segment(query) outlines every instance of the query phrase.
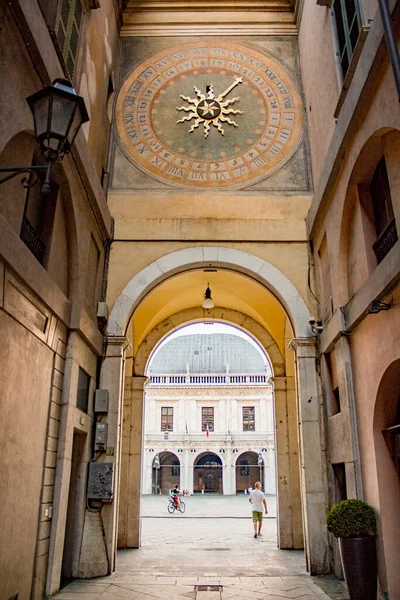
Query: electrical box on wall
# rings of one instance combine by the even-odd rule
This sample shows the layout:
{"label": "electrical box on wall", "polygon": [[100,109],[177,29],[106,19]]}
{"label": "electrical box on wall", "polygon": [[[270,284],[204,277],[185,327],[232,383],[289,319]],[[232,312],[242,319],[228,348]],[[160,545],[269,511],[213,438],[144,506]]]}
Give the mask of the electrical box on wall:
{"label": "electrical box on wall", "polygon": [[87,495],[88,499],[93,500],[97,500],[105,502],[111,502],[113,498],[113,480],[114,482],[113,471],[114,463],[107,463],[91,462],[89,465],[89,471]]}
{"label": "electrical box on wall", "polygon": [[95,402],[94,411],[96,412],[103,413],[107,413],[108,411],[108,405],[109,393],[107,389],[97,389],[95,392]]}
{"label": "electrical box on wall", "polygon": [[107,423],[103,422],[96,422],[95,443],[95,450],[98,451],[103,451],[106,449],[107,441]]}

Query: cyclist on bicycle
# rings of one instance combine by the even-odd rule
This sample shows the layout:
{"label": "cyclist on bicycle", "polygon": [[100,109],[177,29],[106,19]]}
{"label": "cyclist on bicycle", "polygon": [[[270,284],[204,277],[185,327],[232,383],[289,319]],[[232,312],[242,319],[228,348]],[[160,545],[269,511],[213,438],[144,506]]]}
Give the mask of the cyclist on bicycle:
{"label": "cyclist on bicycle", "polygon": [[181,492],[177,483],[174,488],[170,491],[170,494],[175,504],[175,506],[178,510],[180,507],[179,495],[181,494]]}

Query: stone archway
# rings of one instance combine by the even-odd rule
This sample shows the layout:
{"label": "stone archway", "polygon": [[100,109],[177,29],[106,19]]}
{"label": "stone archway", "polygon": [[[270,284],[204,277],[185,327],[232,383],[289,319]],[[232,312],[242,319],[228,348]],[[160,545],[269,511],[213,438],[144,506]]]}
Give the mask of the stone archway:
{"label": "stone archway", "polygon": [[[247,275],[260,283],[278,299],[292,325],[296,338],[292,340],[291,347],[295,354],[297,386],[285,377],[273,377],[275,395],[281,408],[276,417],[278,423],[287,423],[288,411],[292,413],[292,418],[299,423],[298,440],[295,444],[286,435],[286,442],[281,448],[281,457],[288,473],[299,467],[296,456],[300,455],[301,501],[295,497],[293,488],[289,492],[280,515],[278,529],[289,519],[292,525],[279,539],[281,548],[302,548],[303,538],[299,533],[303,524],[305,550],[308,569],[312,574],[324,573],[327,568],[327,540],[325,523],[327,502],[326,469],[322,453],[316,455],[315,448],[323,448],[323,427],[320,421],[319,394],[315,361],[316,355],[314,338],[309,325],[310,313],[300,293],[289,279],[275,267],[257,256],[231,248],[207,246],[199,246],[171,253],[153,262],[132,278],[115,302],[110,315],[107,334],[109,350],[103,363],[101,386],[110,389],[111,405],[115,407],[109,414],[109,435],[117,448],[119,444],[120,410],[123,394],[123,372],[121,368],[125,354],[126,340],[125,336],[130,319],[143,298],[164,281],[177,274],[203,267],[213,266]],[[140,547],[140,514],[137,508],[137,514],[133,514],[123,523],[121,547]],[[141,406],[145,379],[141,377],[132,377],[125,388],[124,409],[132,410],[133,405]],[[103,516],[109,556],[115,557],[115,530],[117,526],[117,513],[115,504],[105,508]],[[131,435],[131,448],[124,454],[130,465],[140,460],[140,443]],[[132,468],[122,465],[122,473],[132,477]],[[140,420],[136,414],[135,425],[136,433],[142,437],[142,431],[137,431]],[[288,409],[287,398],[297,398],[297,410],[293,401]],[[136,481],[136,495],[140,490],[140,482]],[[116,460],[117,481],[120,467]],[[292,519],[292,514],[297,514],[297,524]],[[119,489],[115,492],[118,500]],[[125,508],[122,496],[121,505]]]}
{"label": "stone archway", "polygon": [[[400,359],[396,359],[386,370],[379,384],[375,405],[374,418],[374,440],[377,483],[377,497],[374,504],[379,511],[378,545],[378,559],[380,580],[390,592],[400,588],[400,575],[397,566],[397,561],[400,551],[400,526],[398,516],[400,498]],[[384,551],[388,548],[392,549],[390,552]]]}
{"label": "stone archway", "polygon": [[258,281],[271,292],[282,304],[291,322],[297,337],[309,337],[313,335],[309,325],[311,315],[298,290],[288,278],[276,267],[257,256],[236,249],[216,246],[196,246],[171,253],[158,259],[146,267],[129,281],[117,299],[111,311],[108,323],[107,335],[113,337],[124,336],[129,322],[133,312],[143,297],[156,285],[175,274],[187,270],[212,264],[217,265],[221,268],[226,267],[248,275]]}
{"label": "stone archway", "polygon": [[178,457],[172,452],[168,451],[164,451],[156,455],[158,459],[157,461],[155,456],[151,465],[152,471],[152,481],[151,490],[153,495],[161,494],[168,495],[170,489],[172,489],[177,483],[180,488],[180,462]]}
{"label": "stone archway", "polygon": [[193,487],[194,493],[214,493],[223,494],[223,464],[221,458],[215,452],[207,451],[196,457],[193,464]]}
{"label": "stone archway", "polygon": [[249,487],[253,487],[255,482],[258,480],[262,483],[264,467],[263,463],[260,469],[258,463],[258,456],[256,452],[252,451],[247,451],[241,453],[238,457],[235,464],[236,476],[236,492],[243,492],[247,491]]}
{"label": "stone archway", "polygon": [[[267,354],[272,364],[273,372],[275,376],[280,377],[285,375],[285,365],[283,357],[278,345],[269,332],[257,322],[247,315],[235,310],[218,307],[213,308],[213,321],[234,325],[251,336],[260,344]],[[198,322],[203,322],[204,318],[204,310],[200,307],[188,309],[175,314],[158,324],[146,337],[140,345],[134,357],[133,372],[136,376],[145,376],[146,370],[146,366],[151,355],[160,342],[168,335],[182,326]]]}

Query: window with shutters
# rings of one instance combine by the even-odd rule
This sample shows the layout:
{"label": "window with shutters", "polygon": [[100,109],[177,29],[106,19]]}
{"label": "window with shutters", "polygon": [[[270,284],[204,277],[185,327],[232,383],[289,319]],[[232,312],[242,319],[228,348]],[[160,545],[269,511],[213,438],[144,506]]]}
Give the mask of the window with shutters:
{"label": "window with shutters", "polygon": [[79,41],[83,20],[83,12],[82,0],[60,0],[55,26],[55,33],[58,43],[66,68],[71,79],[73,78],[75,71],[77,60],[79,45]]}
{"label": "window with shutters", "polygon": [[162,407],[161,410],[161,431],[173,431],[173,408],[171,407]]}
{"label": "window with shutters", "polygon": [[255,431],[255,408],[253,407],[243,407],[243,431]]}
{"label": "window with shutters", "polygon": [[207,424],[208,426],[208,430],[212,432],[214,431],[214,408],[212,407],[203,407],[202,410],[202,431],[206,431],[207,429]]}
{"label": "window with shutters", "polygon": [[342,73],[343,81],[350,66],[350,64],[361,29],[361,17],[360,8],[358,0],[334,0],[332,4],[332,15],[335,21],[338,47],[338,56]]}

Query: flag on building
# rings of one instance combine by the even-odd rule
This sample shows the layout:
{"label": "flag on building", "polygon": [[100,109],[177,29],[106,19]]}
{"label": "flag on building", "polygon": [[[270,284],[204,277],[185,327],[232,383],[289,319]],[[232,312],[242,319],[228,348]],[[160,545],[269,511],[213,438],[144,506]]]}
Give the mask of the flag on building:
{"label": "flag on building", "polygon": [[206,437],[209,437],[209,426],[207,422],[206,429]]}

